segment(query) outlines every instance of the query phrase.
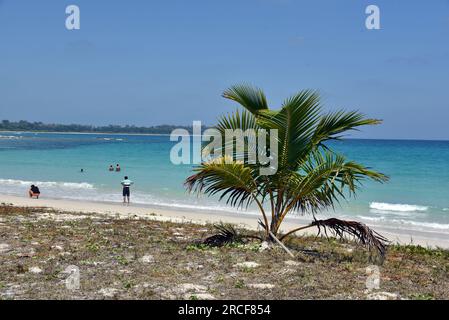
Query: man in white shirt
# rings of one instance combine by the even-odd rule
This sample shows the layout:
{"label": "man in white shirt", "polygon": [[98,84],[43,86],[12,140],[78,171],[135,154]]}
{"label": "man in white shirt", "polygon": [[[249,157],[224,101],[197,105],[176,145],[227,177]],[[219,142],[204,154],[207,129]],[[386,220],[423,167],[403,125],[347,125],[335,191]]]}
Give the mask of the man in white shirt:
{"label": "man in white shirt", "polygon": [[129,176],[125,176],[123,181],[121,181],[121,185],[123,186],[123,202],[126,203],[126,201],[129,205],[130,199],[130,186],[134,183],[127,177]]}

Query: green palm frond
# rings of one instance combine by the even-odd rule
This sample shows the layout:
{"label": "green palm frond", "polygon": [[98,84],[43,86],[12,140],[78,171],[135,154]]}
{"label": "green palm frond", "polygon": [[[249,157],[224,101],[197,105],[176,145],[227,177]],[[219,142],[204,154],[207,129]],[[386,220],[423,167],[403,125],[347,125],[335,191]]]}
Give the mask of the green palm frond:
{"label": "green palm frond", "polygon": [[314,133],[313,140],[313,144],[319,144],[332,139],[337,140],[341,138],[340,134],[352,130],[358,130],[359,127],[367,125],[376,125],[381,123],[383,121],[376,119],[372,119],[366,118],[363,114],[356,111],[346,112],[341,110],[336,112],[331,113],[321,116],[321,119]]}
{"label": "green palm frond", "polygon": [[303,90],[284,101],[282,108],[279,112],[267,111],[260,112],[257,116],[257,121],[260,126],[264,128],[274,128],[278,130],[279,156],[279,166],[281,169],[296,170],[299,161],[305,158],[312,151],[314,146],[311,142],[320,119],[320,113],[321,109],[320,102],[320,98],[318,92],[310,90]]}
{"label": "green palm frond", "polygon": [[[220,154],[230,156],[235,160],[239,160],[244,161],[248,159],[250,153],[257,155],[257,136],[259,127],[255,116],[246,110],[241,111],[237,110],[234,113],[222,116],[215,128],[220,132],[221,136],[225,139],[219,148]],[[243,151],[237,150],[235,141],[226,139],[229,131],[240,132],[244,141],[244,147]],[[227,154],[228,150],[232,150],[232,154]],[[252,133],[247,135],[248,132]]]}
{"label": "green palm frond", "polygon": [[252,87],[248,85],[235,85],[224,91],[222,95],[223,97],[237,102],[250,112],[256,115],[259,111],[268,109],[268,105],[266,97],[262,90],[258,88]]}
{"label": "green palm frond", "polygon": [[214,127],[224,135],[226,130],[235,130],[239,129],[244,131],[249,129],[253,129],[255,130],[260,128],[257,123],[255,116],[246,110],[241,111],[237,110],[235,112],[219,117],[218,124]]}
{"label": "green palm frond", "polygon": [[380,182],[388,181],[388,177],[361,165],[353,161],[347,161],[344,156],[326,151],[322,152],[314,152],[307,162],[303,163],[299,172],[292,174],[288,187],[289,208],[303,212],[312,212],[314,213],[327,207],[333,207],[334,203],[338,203],[340,199],[344,199],[348,196],[354,195],[357,189],[362,182],[369,179]]}
{"label": "green palm frond", "polygon": [[220,200],[226,198],[226,203],[237,207],[247,206],[252,202],[257,194],[257,184],[255,180],[256,174],[252,168],[246,166],[241,162],[230,162],[233,160],[226,157],[222,157],[212,161],[204,163],[193,170],[197,173],[187,178],[185,184],[188,190],[209,195],[220,194]]}
{"label": "green palm frond", "polygon": [[292,97],[285,102],[281,112],[285,114],[284,126],[280,131],[280,142],[282,146],[280,165],[282,167],[287,166],[293,170],[297,169],[296,165],[299,159],[303,159],[312,151],[310,147],[310,141],[313,135],[316,126],[318,122],[321,109],[319,102],[319,94],[313,91],[305,90]]}

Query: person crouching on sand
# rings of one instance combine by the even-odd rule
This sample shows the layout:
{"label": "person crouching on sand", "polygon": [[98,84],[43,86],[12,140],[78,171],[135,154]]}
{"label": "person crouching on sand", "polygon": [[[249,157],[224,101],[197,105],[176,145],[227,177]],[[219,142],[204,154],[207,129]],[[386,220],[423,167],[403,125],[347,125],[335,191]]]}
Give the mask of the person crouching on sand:
{"label": "person crouching on sand", "polygon": [[130,199],[130,186],[134,183],[127,177],[129,176],[125,176],[123,182],[122,180],[121,184],[123,187],[123,202],[126,203],[126,201],[129,205]]}
{"label": "person crouching on sand", "polygon": [[38,187],[34,185],[31,185],[29,192],[30,199],[31,198],[36,197],[38,199],[40,195],[40,191]]}

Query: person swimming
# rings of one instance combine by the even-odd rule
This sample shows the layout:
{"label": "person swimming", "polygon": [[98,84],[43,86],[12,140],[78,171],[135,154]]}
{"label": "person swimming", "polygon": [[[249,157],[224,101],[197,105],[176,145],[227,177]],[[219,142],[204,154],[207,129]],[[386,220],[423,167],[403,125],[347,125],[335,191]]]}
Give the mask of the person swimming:
{"label": "person swimming", "polygon": [[123,186],[123,193],[122,191],[123,197],[123,203],[130,203],[130,188],[132,184],[133,186],[133,181],[132,181],[127,177],[129,176],[125,176],[124,178],[125,179],[121,181],[121,185]]}
{"label": "person swimming", "polygon": [[112,164],[109,166],[109,171],[114,171],[114,168]]}
{"label": "person swimming", "polygon": [[30,199],[31,198],[36,197],[38,199],[40,195],[40,191],[38,187],[34,185],[31,185],[29,192]]}
{"label": "person swimming", "polygon": [[116,167],[115,171],[118,172],[122,171],[121,170],[121,168],[119,164],[117,164]]}

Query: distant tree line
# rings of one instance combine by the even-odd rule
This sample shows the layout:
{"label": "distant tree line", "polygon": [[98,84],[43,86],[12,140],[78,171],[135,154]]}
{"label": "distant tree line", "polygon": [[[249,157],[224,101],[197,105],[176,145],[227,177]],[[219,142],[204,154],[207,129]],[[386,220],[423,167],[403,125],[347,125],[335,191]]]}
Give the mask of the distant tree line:
{"label": "distant tree line", "polygon": [[41,122],[30,122],[22,120],[17,122],[6,120],[2,120],[0,123],[0,131],[20,131],[43,132],[71,132],[94,133],[128,133],[151,134],[170,134],[174,129],[179,128],[185,129],[191,132],[192,130],[192,126],[161,125],[148,127],[140,127],[132,125],[121,126],[119,125],[97,126],[73,124],[45,124]]}

